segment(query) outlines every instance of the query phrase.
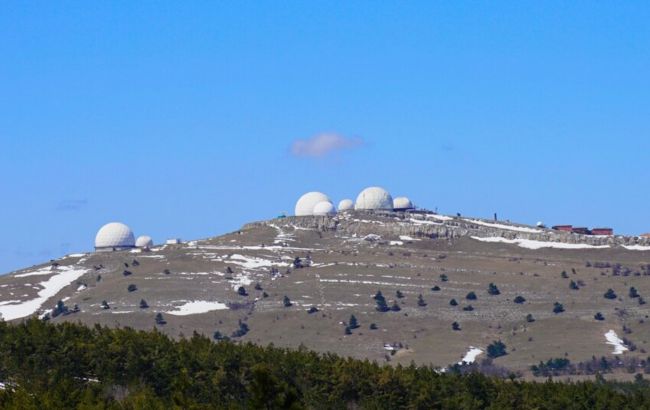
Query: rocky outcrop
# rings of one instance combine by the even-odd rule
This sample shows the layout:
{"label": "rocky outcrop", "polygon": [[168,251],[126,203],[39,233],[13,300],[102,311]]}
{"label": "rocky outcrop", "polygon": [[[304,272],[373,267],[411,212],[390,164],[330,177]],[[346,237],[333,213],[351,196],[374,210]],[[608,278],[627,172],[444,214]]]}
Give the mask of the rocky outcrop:
{"label": "rocky outcrop", "polygon": [[371,234],[378,234],[385,238],[395,238],[403,236],[451,239],[470,236],[481,237],[501,237],[507,239],[524,239],[540,241],[601,246],[606,245],[614,247],[635,245],[650,246],[650,238],[626,236],[602,236],[584,235],[505,222],[497,222],[479,219],[441,216],[431,213],[394,212],[346,211],[333,216],[295,216],[248,224],[243,229],[272,224],[324,231],[336,231],[349,236],[365,236]]}

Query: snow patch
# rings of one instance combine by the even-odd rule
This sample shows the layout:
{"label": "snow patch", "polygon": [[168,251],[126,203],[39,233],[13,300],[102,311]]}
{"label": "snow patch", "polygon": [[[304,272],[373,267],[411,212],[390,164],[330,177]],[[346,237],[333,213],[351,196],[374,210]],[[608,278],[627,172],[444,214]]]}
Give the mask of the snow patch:
{"label": "snow patch", "polygon": [[600,249],[609,248],[609,245],[599,245],[579,244],[571,243],[553,242],[522,239],[512,239],[512,240],[500,237],[480,237],[472,236],[471,238],[479,241],[493,243],[500,243],[515,244],[523,248],[535,250],[544,248],[567,249]]}
{"label": "snow patch", "polygon": [[623,248],[630,250],[643,251],[650,251],[650,246],[636,245],[623,245]]}
{"label": "snow patch", "polygon": [[275,264],[270,260],[237,254],[233,254],[230,258],[230,262],[234,264],[242,266],[249,269],[255,269],[265,267],[271,267]]}
{"label": "snow patch", "polygon": [[74,266],[59,267],[60,273],[53,275],[48,280],[38,283],[43,288],[38,293],[38,297],[34,299],[15,304],[11,304],[0,306],[0,315],[6,321],[8,321],[28,316],[34,313],[50,298],[54,296],[61,290],[85,274],[88,270],[84,269],[75,269]]}
{"label": "snow patch", "polygon": [[625,346],[623,340],[619,338],[614,330],[610,330],[604,335],[607,341],[606,343],[610,345],[614,346],[613,354],[617,355],[621,354],[629,349]]}
{"label": "snow patch", "polygon": [[403,241],[419,241],[422,239],[416,239],[406,235],[403,235],[399,236],[399,239]]}
{"label": "snow patch", "polygon": [[500,224],[496,223],[490,223],[479,220],[473,219],[464,219],[468,222],[480,225],[499,229],[515,231],[519,232],[532,233],[539,233],[543,232],[542,230],[531,228]]}
{"label": "snow patch", "polygon": [[482,349],[471,346],[470,345],[469,350],[458,364],[461,365],[464,363],[469,364],[473,363],[479,355],[483,353]]}
{"label": "snow patch", "polygon": [[395,246],[400,246],[404,244],[404,242],[402,241],[390,241],[390,243],[388,244]]}
{"label": "snow patch", "polygon": [[227,305],[223,303],[218,302],[202,301],[191,301],[176,307],[176,310],[166,312],[166,313],[177,316],[185,316],[195,314],[199,314],[206,313],[211,311],[228,309]]}

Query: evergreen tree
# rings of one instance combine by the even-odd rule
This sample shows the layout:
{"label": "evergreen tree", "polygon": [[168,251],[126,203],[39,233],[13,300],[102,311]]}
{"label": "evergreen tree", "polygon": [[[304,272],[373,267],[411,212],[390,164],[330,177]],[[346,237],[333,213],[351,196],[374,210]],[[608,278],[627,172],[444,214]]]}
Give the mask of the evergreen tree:
{"label": "evergreen tree", "polygon": [[157,325],[164,325],[167,323],[162,314],[163,313],[159,313],[161,312],[157,313],[155,317],[155,321]]}
{"label": "evergreen tree", "polygon": [[521,304],[525,303],[526,301],[526,299],[522,296],[518,295],[520,296],[515,297],[514,302],[514,303]]}
{"label": "evergreen tree", "polygon": [[594,315],[594,319],[599,321],[603,321],[605,319],[601,312],[598,312]]}
{"label": "evergreen tree", "polygon": [[292,304],[288,296],[285,295],[283,298],[283,303],[284,307],[291,307],[292,305]]}
{"label": "evergreen tree", "polygon": [[475,292],[471,291],[466,295],[466,299],[469,300],[476,300],[477,298]]}
{"label": "evergreen tree", "polygon": [[452,330],[456,331],[460,331],[461,329],[461,328],[458,322],[453,322],[452,325]]}
{"label": "evergreen tree", "polygon": [[261,285],[259,284],[261,283],[256,283],[254,289],[258,291],[261,291],[263,289]]}
{"label": "evergreen tree", "polygon": [[571,280],[569,285],[570,289],[575,290],[579,290],[579,286],[578,285],[575,281]]}
{"label": "evergreen tree", "polygon": [[498,295],[500,294],[500,290],[498,288],[494,283],[490,283],[488,289],[488,293],[491,295]]}
{"label": "evergreen tree", "polygon": [[308,314],[312,314],[317,312],[319,311],[316,307],[312,306],[307,312]]}
{"label": "evergreen tree", "polygon": [[244,287],[240,285],[237,291],[237,292],[239,296],[248,296],[248,294]]}
{"label": "evergreen tree", "polygon": [[527,314],[526,317],[526,321],[529,323],[531,323],[535,321],[535,320],[532,314]]}
{"label": "evergreen tree", "polygon": [[385,299],[381,293],[382,292],[377,292],[379,293],[375,296],[376,304],[376,310],[380,312],[386,312],[390,310],[390,309],[387,304]]}
{"label": "evergreen tree", "polygon": [[127,288],[128,292],[133,292],[137,290],[137,288],[135,284],[129,284]]}
{"label": "evergreen tree", "polygon": [[474,309],[472,305],[468,305],[464,307],[463,306],[463,311],[473,311]]}
{"label": "evergreen tree", "polygon": [[449,303],[452,306],[457,306],[458,304],[458,303],[455,299],[451,299]]}
{"label": "evergreen tree", "polygon": [[558,314],[564,312],[565,310],[562,304],[558,302],[555,302],[554,305],[553,309],[553,313]]}
{"label": "evergreen tree", "polygon": [[442,274],[439,276],[441,281],[443,282],[447,282],[448,280],[448,276],[446,274]]}
{"label": "evergreen tree", "polygon": [[376,324],[375,323],[371,323],[369,327],[371,331],[372,330],[377,330],[378,328]]}
{"label": "evergreen tree", "polygon": [[139,306],[141,309],[145,309],[149,307],[147,302],[143,299],[141,299]]}
{"label": "evergreen tree", "polygon": [[629,297],[632,298],[636,298],[640,296],[636,288],[634,287],[630,287],[629,292]]}
{"label": "evergreen tree", "polygon": [[507,354],[506,347],[506,346],[503,342],[499,340],[500,341],[495,341],[489,345],[488,344],[487,350],[487,354],[489,358],[497,358],[503,356]]}
{"label": "evergreen tree", "polygon": [[424,300],[422,294],[419,294],[417,302],[418,306],[423,307],[427,306],[427,304]]}
{"label": "evergreen tree", "polygon": [[436,285],[430,289],[433,291],[439,291],[442,289],[437,285]]}
{"label": "evergreen tree", "polygon": [[345,329],[344,333],[346,334],[344,335],[350,335],[352,334],[351,330],[349,326],[346,326]]}
{"label": "evergreen tree", "polygon": [[617,297],[617,296],[613,290],[614,289],[609,288],[604,295],[604,298],[609,299],[616,299]]}
{"label": "evergreen tree", "polygon": [[349,321],[348,327],[351,329],[356,329],[360,327],[358,323],[357,318],[353,315],[351,315]]}
{"label": "evergreen tree", "polygon": [[396,293],[396,297],[398,298],[402,298],[404,297],[403,293],[399,290],[397,290]]}
{"label": "evergreen tree", "polygon": [[394,301],[394,302],[390,309],[395,312],[402,310],[400,309],[402,308],[398,305],[397,301]]}

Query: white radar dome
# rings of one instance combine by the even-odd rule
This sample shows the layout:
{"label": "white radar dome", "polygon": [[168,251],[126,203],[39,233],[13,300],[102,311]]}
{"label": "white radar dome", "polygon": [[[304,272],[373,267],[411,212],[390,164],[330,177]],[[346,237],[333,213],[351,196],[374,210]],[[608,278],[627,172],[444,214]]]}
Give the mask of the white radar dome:
{"label": "white radar dome", "polygon": [[96,235],[95,242],[95,246],[96,250],[119,250],[129,248],[133,248],[135,245],[134,235],[131,229],[125,224],[117,222],[113,222],[105,225],[100,228]]}
{"label": "white radar dome", "polygon": [[340,201],[338,205],[338,210],[340,211],[353,210],[354,208],[354,202],[350,199],[344,199]]}
{"label": "white radar dome", "polygon": [[310,192],[301,196],[297,202],[295,206],[295,216],[302,216],[313,215],[313,211],[315,206],[320,202],[331,202],[329,198],[324,194],[320,192]]}
{"label": "white radar dome", "polygon": [[153,241],[151,237],[146,235],[142,235],[137,238],[135,242],[135,246],[139,248],[143,248],[148,249],[154,246]]}
{"label": "white radar dome", "polygon": [[336,210],[331,202],[327,201],[321,201],[315,205],[313,211],[313,215],[322,216],[328,215],[332,215],[336,213]]}
{"label": "white radar dome", "polygon": [[378,187],[370,187],[363,190],[358,196],[355,203],[355,210],[393,210],[393,200],[390,194],[385,189]]}
{"label": "white radar dome", "polygon": [[405,210],[414,209],[414,205],[408,197],[395,197],[393,201],[393,208],[396,210]]}

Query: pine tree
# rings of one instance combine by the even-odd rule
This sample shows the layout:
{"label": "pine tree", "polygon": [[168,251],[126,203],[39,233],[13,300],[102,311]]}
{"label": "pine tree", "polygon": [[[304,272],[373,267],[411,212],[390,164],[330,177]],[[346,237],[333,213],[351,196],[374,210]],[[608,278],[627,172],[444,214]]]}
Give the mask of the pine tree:
{"label": "pine tree", "polygon": [[531,323],[535,321],[535,320],[532,314],[527,314],[526,317],[526,321],[529,323]]}
{"label": "pine tree", "polygon": [[283,298],[283,303],[284,307],[291,307],[292,305],[292,304],[288,296],[285,295]]}
{"label": "pine tree", "polygon": [[164,318],[162,314],[163,313],[157,313],[155,317],[155,320],[156,324],[161,325],[163,325],[167,323]]}
{"label": "pine tree", "polygon": [[398,298],[402,298],[404,297],[403,293],[399,290],[397,290],[396,293],[396,297]]}
{"label": "pine tree", "polygon": [[145,309],[149,307],[147,303],[144,299],[141,299],[140,303],[139,305],[141,309]]}
{"label": "pine tree", "polygon": [[598,312],[594,315],[594,319],[599,321],[603,321],[605,319],[601,312]]}
{"label": "pine tree", "polygon": [[502,356],[507,355],[506,346],[503,342],[499,340],[500,341],[495,341],[487,347],[487,354],[489,358],[497,358]]}
{"label": "pine tree", "polygon": [[427,306],[427,304],[424,300],[422,295],[421,293],[418,297],[418,301],[417,302],[418,306],[423,307]]}
{"label": "pine tree", "polygon": [[614,289],[609,288],[605,294],[604,293],[604,298],[609,299],[616,299],[617,297],[616,293],[612,290]]}
{"label": "pine tree", "polygon": [[562,304],[558,302],[555,302],[554,304],[553,313],[558,314],[564,312],[565,310]]}
{"label": "pine tree", "polygon": [[394,301],[394,302],[390,309],[395,312],[402,310],[400,309],[402,308],[398,305],[397,301]]}
{"label": "pine tree", "polygon": [[447,282],[448,280],[448,276],[446,274],[442,274],[439,276],[441,281],[443,282]]}
{"label": "pine tree", "polygon": [[514,302],[514,303],[521,304],[525,303],[526,301],[526,299],[522,296],[518,295],[520,296],[515,297]]}
{"label": "pine tree", "polygon": [[466,299],[469,300],[476,300],[477,298],[475,292],[471,291],[466,295]]}
{"label": "pine tree", "polygon": [[458,322],[453,322],[452,325],[452,330],[456,331],[460,331],[461,329],[461,328]]}
{"label": "pine tree", "polygon": [[349,321],[348,327],[351,329],[356,329],[360,327],[358,323],[357,318],[353,315],[351,315]]}
{"label": "pine tree", "polygon": [[455,299],[451,299],[449,303],[452,306],[457,306],[458,304],[458,303]]}
{"label": "pine tree", "polygon": [[442,289],[437,285],[436,285],[430,289],[433,291],[439,291]]}
{"label": "pine tree", "polygon": [[578,285],[575,281],[571,280],[569,285],[570,289],[575,290],[579,290],[579,286]]}
{"label": "pine tree", "polygon": [[238,295],[243,296],[248,296],[248,294],[244,287],[242,286],[240,286],[237,291]]}
{"label": "pine tree", "polygon": [[494,283],[490,283],[488,289],[488,293],[491,295],[498,295],[500,294],[500,290],[498,288]]}
{"label": "pine tree", "polygon": [[632,298],[636,298],[640,296],[636,288],[634,287],[630,287],[629,292],[629,297]]}

